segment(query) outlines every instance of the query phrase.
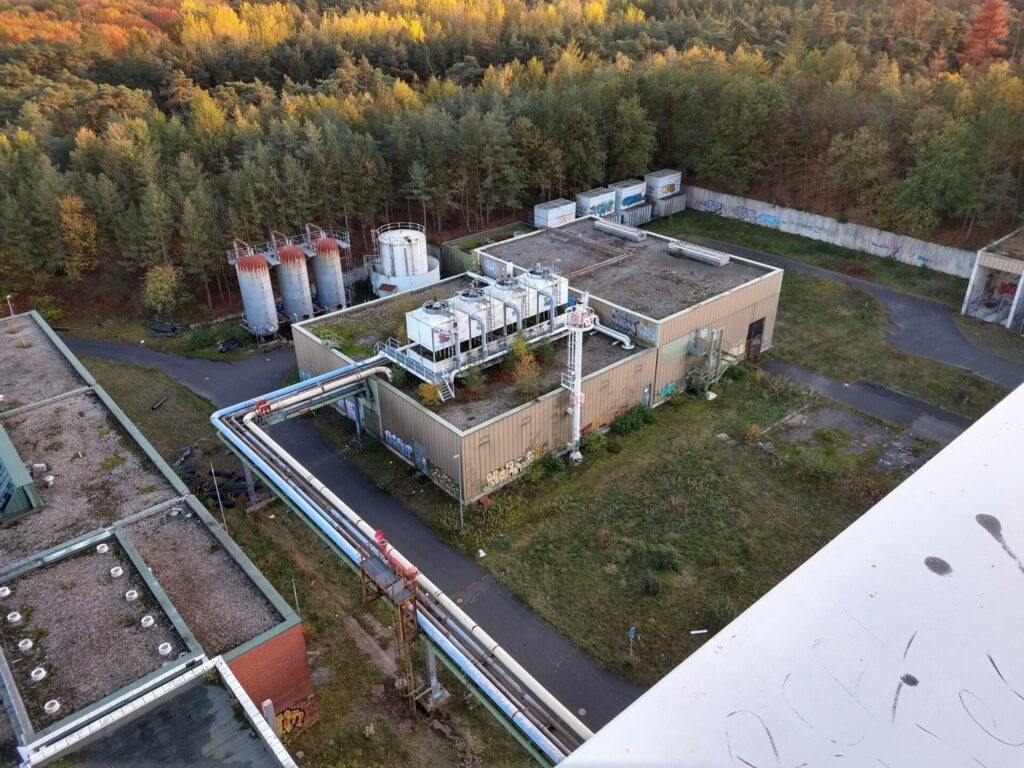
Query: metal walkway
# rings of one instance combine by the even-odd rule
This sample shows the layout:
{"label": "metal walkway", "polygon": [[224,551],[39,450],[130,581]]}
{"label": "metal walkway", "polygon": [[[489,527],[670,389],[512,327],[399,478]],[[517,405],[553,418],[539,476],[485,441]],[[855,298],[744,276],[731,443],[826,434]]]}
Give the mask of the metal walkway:
{"label": "metal walkway", "polygon": [[272,487],[296,511],[327,539],[352,569],[364,574],[371,571],[383,581],[415,580],[414,618],[422,636],[456,675],[469,686],[530,753],[543,764],[557,764],[592,735],[590,730],[525,670],[478,625],[396,549],[266,433],[264,426],[329,404],[360,390],[373,375],[389,375],[390,361],[384,354],[371,359],[215,412],[210,419],[224,441]]}

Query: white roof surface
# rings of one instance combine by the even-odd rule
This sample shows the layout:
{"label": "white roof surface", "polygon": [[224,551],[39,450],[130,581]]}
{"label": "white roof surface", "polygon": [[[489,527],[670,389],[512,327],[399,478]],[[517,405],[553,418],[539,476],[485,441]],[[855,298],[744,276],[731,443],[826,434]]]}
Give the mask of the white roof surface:
{"label": "white roof surface", "polygon": [[567,759],[563,766],[634,766],[791,768],[860,765],[866,768],[1024,767],[1024,564],[1024,386],[1012,394],[867,513],[708,642]]}

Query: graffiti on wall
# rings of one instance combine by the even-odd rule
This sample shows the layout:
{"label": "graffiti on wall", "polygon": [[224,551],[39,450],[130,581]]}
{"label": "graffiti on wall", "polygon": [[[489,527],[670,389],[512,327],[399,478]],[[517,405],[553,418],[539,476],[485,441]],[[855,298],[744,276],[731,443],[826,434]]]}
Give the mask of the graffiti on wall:
{"label": "graffiti on wall", "polygon": [[659,396],[663,398],[669,397],[675,393],[678,389],[678,382],[674,381],[671,381],[659,390]]}
{"label": "graffiti on wall", "polygon": [[384,434],[385,442],[407,459],[413,460],[413,446],[405,442],[398,436],[393,433],[389,430],[385,430]]}
{"label": "graffiti on wall", "polygon": [[704,199],[701,204],[701,209],[705,212],[721,216],[724,210],[721,202],[709,199]]}
{"label": "graffiti on wall", "polygon": [[430,476],[433,482],[439,486],[448,493],[453,496],[458,496],[458,484],[442,470],[434,465],[430,465]]}
{"label": "graffiti on wall", "polygon": [[638,318],[620,309],[616,308],[611,311],[610,317],[613,324],[626,331],[636,337],[652,342],[656,340],[656,330],[643,322]]}
{"label": "graffiti on wall", "polygon": [[745,206],[736,206],[730,210],[730,216],[733,218],[751,223],[755,223],[757,218],[756,210]]}
{"label": "graffiti on wall", "polygon": [[781,227],[783,222],[779,217],[771,214],[761,214],[757,216],[757,223],[768,227],[777,229]]}
{"label": "graffiti on wall", "polygon": [[901,246],[885,243],[871,242],[871,246],[885,251],[890,258],[897,258],[903,248]]}
{"label": "graffiti on wall", "polygon": [[493,487],[518,476],[535,460],[536,454],[533,450],[529,450],[523,455],[506,463],[502,466],[489,472],[486,477],[486,481],[487,487]]}
{"label": "graffiti on wall", "polygon": [[304,724],[306,717],[305,709],[295,708],[289,708],[276,715],[276,719],[277,731],[280,736],[287,736]]}

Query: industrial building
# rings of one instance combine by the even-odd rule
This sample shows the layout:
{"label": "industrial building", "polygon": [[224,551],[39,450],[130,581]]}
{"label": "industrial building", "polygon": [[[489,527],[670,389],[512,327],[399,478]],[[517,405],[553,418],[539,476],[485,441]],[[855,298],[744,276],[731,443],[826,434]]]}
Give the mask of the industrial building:
{"label": "industrial building", "polygon": [[984,247],[977,252],[961,312],[964,315],[986,322],[996,323],[1012,330],[1024,333],[1024,304],[1021,300],[1020,286],[1024,275],[1024,229],[1020,229]]}
{"label": "industrial building", "polygon": [[244,763],[253,766],[294,765],[277,737],[316,719],[318,713],[300,619],[47,325],[35,312],[0,320],[0,588],[0,685],[6,717],[0,719],[0,746],[12,745],[21,766],[40,766],[66,756],[77,765],[184,764]]}
{"label": "industrial building", "polygon": [[[684,388],[705,389],[731,364],[770,348],[782,278],[781,270],[593,216],[589,216],[475,249],[475,270],[396,297],[380,299],[296,324],[293,335],[301,376],[316,376],[359,361],[376,359],[404,370],[404,381],[369,378],[364,389],[338,405],[351,419],[451,494],[471,502],[513,479],[546,451],[576,453],[580,436],[608,426],[615,417],[636,404],[656,406]],[[498,365],[518,339],[551,350],[539,373],[536,392],[525,393]],[[484,372],[484,391],[469,393],[462,380],[473,368]],[[431,409],[419,400],[421,383],[436,388],[437,401]]]}

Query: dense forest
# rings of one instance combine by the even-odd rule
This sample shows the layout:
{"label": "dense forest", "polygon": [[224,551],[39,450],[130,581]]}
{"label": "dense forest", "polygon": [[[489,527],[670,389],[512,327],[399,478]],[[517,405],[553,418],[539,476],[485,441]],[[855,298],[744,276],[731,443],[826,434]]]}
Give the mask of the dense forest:
{"label": "dense forest", "polygon": [[270,230],[296,231],[307,221],[364,232],[381,219],[415,217],[437,230],[480,227],[521,207],[665,166],[680,168],[696,182],[916,234],[965,241],[981,229],[1011,225],[1024,205],[1024,72],[1020,1],[916,0],[776,0],[320,0],[227,3],[210,0],[37,0],[0,4],[0,294],[13,293],[22,304],[107,300],[168,313],[179,303],[220,302],[229,283],[222,260],[232,238],[264,240]]}

